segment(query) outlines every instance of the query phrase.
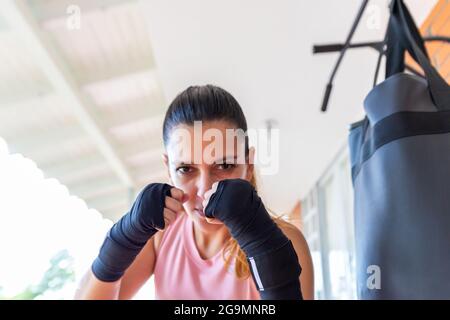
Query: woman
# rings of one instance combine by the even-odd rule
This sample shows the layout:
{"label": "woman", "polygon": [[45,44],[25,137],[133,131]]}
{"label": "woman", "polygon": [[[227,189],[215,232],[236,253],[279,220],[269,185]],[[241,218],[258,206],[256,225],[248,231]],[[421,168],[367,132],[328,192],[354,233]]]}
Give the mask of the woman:
{"label": "woman", "polygon": [[[269,216],[256,192],[256,182],[253,162],[255,150],[249,147],[247,137],[240,139],[234,135],[232,145],[224,141],[211,153],[211,144],[201,139],[199,144],[197,121],[201,121],[200,135],[211,131],[226,139],[226,131],[240,129],[247,132],[247,123],[241,108],[231,94],[218,87],[209,85],[190,87],[178,95],[170,105],[163,124],[163,137],[166,153],[162,156],[171,184],[151,184],[142,191],[131,209],[110,231],[91,270],[84,277],[76,294],[76,298],[87,299],[130,299],[153,274],[157,299],[259,299],[263,291],[268,299],[284,297],[275,291],[271,297],[270,290],[263,290],[261,281],[272,281],[274,270],[273,259],[258,260],[259,274],[252,256],[258,257],[283,243],[291,245],[291,252],[286,251],[283,259],[295,257],[295,261],[290,270],[294,273],[295,265],[300,266],[296,278],[288,290],[301,291],[300,295],[305,299],[313,299],[314,290],[312,261],[308,246],[301,232],[294,226],[278,218],[263,219]],[[246,226],[239,225],[248,210],[249,199],[252,199],[256,219],[248,220]],[[244,161],[237,161],[240,150],[244,150]],[[214,208],[219,208],[218,212],[208,203],[214,199]],[[215,196],[218,186],[221,191],[221,196]],[[258,226],[258,231],[252,230],[253,226]]]}

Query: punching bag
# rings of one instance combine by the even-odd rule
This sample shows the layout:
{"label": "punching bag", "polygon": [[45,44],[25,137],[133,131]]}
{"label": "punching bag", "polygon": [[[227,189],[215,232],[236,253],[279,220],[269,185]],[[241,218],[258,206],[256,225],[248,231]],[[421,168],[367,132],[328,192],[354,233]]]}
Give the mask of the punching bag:
{"label": "punching bag", "polygon": [[[450,299],[450,92],[448,84],[431,65],[421,36],[402,0],[392,0],[391,13],[386,36],[386,79],[371,90],[364,101],[365,119],[351,126],[349,141],[354,197],[357,293],[359,299]],[[404,54],[406,50],[424,70],[424,77],[404,73]]]}

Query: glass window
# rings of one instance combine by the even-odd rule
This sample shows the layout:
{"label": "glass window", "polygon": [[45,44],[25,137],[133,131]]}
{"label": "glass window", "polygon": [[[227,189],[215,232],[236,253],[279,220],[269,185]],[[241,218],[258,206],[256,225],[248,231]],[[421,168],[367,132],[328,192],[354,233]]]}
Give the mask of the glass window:
{"label": "glass window", "polygon": [[348,149],[344,147],[302,203],[303,205],[304,232],[312,253],[316,277],[316,299],[356,299],[355,262],[353,208],[352,188]]}

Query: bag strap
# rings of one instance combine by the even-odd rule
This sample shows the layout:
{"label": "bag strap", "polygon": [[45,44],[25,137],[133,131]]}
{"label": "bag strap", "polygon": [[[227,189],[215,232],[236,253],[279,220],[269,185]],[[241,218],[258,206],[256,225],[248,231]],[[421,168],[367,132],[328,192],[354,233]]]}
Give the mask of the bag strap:
{"label": "bag strap", "polygon": [[404,72],[405,67],[404,54],[406,49],[417,63],[418,59],[410,43],[407,34],[409,30],[415,44],[417,44],[428,60],[429,59],[427,51],[419,31],[407,9],[405,8],[406,13],[405,17],[407,21],[405,25],[400,14],[400,8],[405,6],[401,0],[399,4],[396,0],[391,1],[391,15],[388,23],[388,27],[385,40],[387,45],[386,56],[387,57],[386,64],[386,78],[396,73]]}
{"label": "bag strap", "polygon": [[430,61],[422,38],[419,31],[416,26],[412,17],[402,0],[392,0],[391,7],[391,15],[389,21],[387,33],[386,70],[386,78],[398,72],[403,72],[405,67],[404,58],[405,49],[407,50],[414,60],[420,65],[424,72],[427,80],[432,99],[438,110],[450,110],[450,89],[447,83],[432,65]]}

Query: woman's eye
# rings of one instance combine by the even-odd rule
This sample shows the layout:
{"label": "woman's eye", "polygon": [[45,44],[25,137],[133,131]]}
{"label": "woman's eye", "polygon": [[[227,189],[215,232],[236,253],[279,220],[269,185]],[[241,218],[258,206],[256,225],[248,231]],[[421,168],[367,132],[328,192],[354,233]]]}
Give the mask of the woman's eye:
{"label": "woman's eye", "polygon": [[234,164],[229,164],[225,163],[223,164],[219,164],[218,167],[223,170],[227,170],[235,168],[237,166]]}
{"label": "woman's eye", "polygon": [[176,169],[176,171],[182,173],[182,174],[187,173],[189,173],[191,170],[191,168],[186,166],[182,166],[184,167],[180,167]]}

